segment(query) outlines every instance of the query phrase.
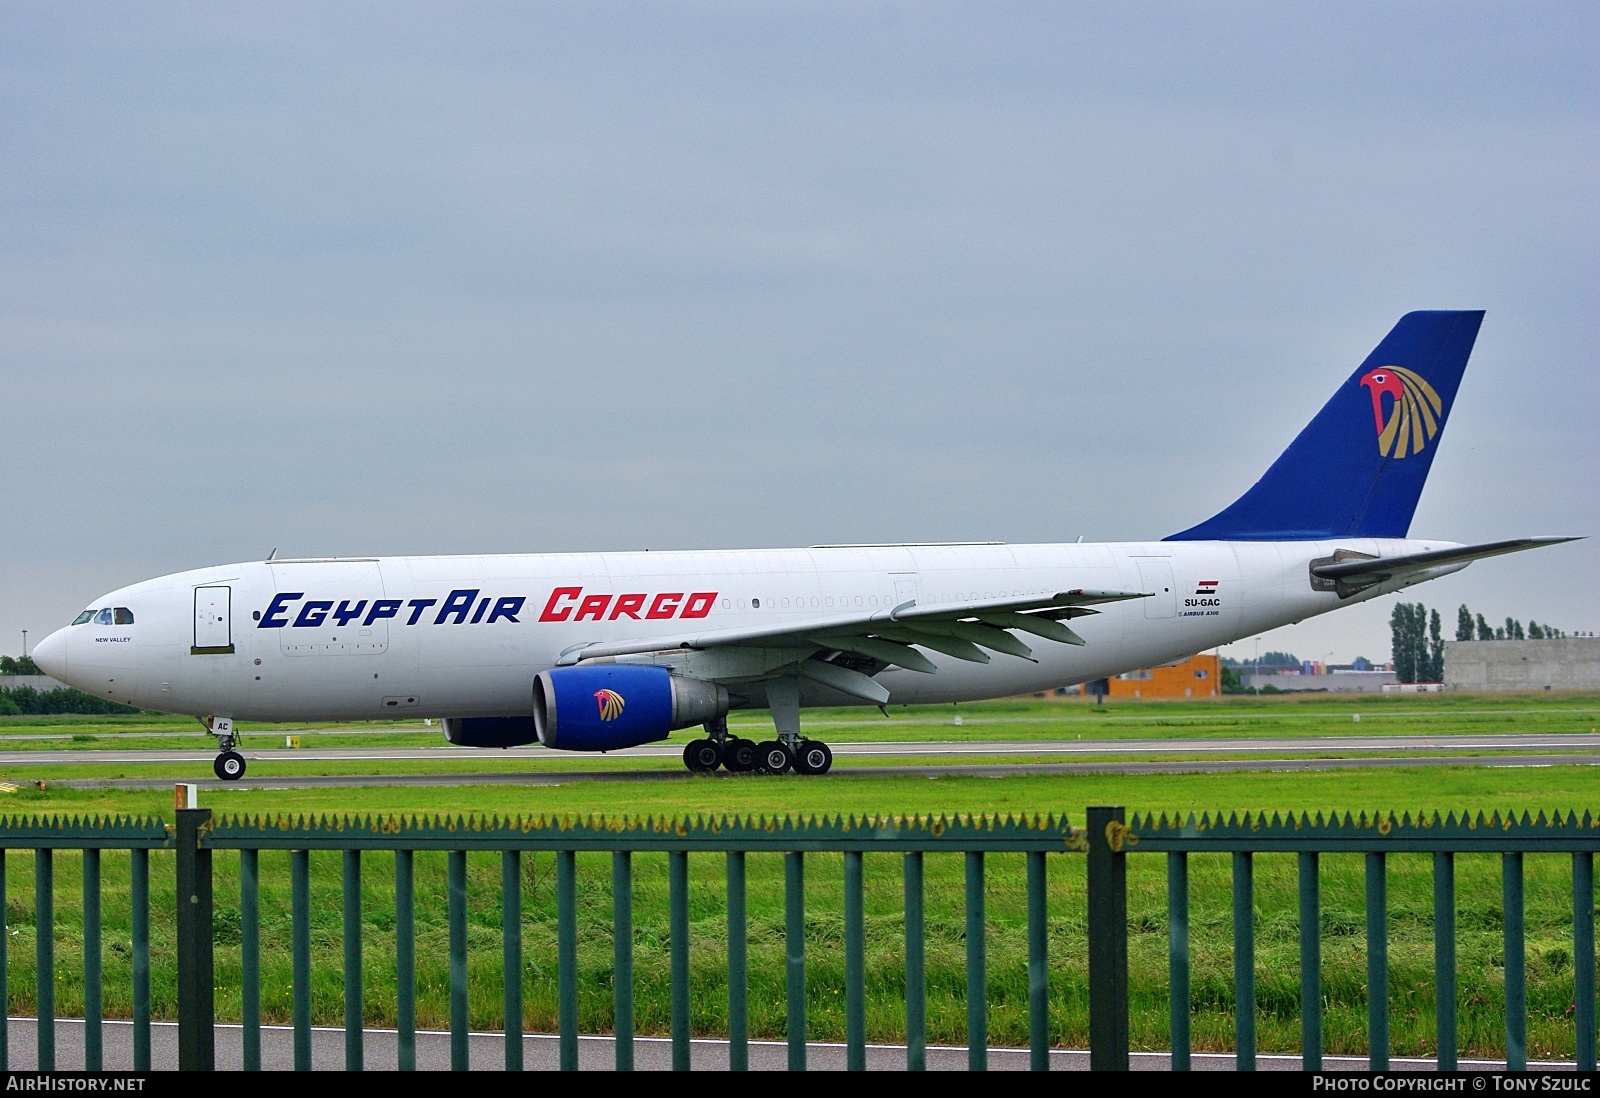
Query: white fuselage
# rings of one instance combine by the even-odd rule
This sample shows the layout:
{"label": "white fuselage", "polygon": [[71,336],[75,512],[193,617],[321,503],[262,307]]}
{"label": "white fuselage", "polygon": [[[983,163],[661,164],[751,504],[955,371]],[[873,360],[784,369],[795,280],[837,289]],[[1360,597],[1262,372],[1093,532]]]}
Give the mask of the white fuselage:
{"label": "white fuselage", "polygon": [[[50,640],[66,682],[99,696],[153,710],[250,720],[305,721],[522,715],[531,712],[531,681],[575,644],[624,642],[899,606],[1089,589],[1149,592],[1151,597],[1111,604],[1070,624],[1087,643],[1080,647],[1029,638],[1036,661],[1001,654],[984,665],[929,652],[936,674],[890,667],[876,675],[895,704],[968,701],[1040,691],[1154,666],[1457,570],[1460,564],[1372,587],[1349,599],[1312,587],[1308,565],[1340,549],[1385,556],[1447,548],[1443,541],[1344,539],[1334,542],[1193,542],[865,546],[775,550],[424,557],[253,562],[182,572],[113,591],[90,607],[126,607],[133,624],[86,623],[66,628]],[[803,687],[803,706],[855,705],[860,701],[813,683]],[[734,687],[734,704],[765,705],[762,694],[742,698]]]}

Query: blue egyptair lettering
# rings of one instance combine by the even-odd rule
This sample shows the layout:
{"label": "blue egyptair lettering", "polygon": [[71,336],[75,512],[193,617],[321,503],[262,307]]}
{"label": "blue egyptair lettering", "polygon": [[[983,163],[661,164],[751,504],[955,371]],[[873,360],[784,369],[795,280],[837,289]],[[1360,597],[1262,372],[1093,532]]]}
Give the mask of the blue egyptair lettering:
{"label": "blue egyptair lettering", "polygon": [[416,625],[421,615],[426,608],[436,603],[437,599],[413,599],[406,604],[413,608],[412,613],[406,624],[410,626]]}
{"label": "blue egyptair lettering", "polygon": [[294,627],[318,627],[324,624],[328,611],[332,609],[334,603],[330,600],[311,600],[304,604],[294,622]]}
{"label": "blue egyptair lettering", "polygon": [[341,627],[345,626],[351,619],[359,617],[362,613],[366,606],[366,600],[362,600],[351,607],[348,600],[342,600],[332,615],[337,625]]}
{"label": "blue egyptair lettering", "polygon": [[517,614],[521,612],[526,597],[502,597],[497,600],[486,622],[491,624],[502,618],[515,623],[518,622]]}
{"label": "blue egyptair lettering", "polygon": [[434,621],[435,625],[444,623],[446,618],[453,615],[456,619],[454,624],[463,624],[479,593],[479,589],[460,589],[451,592],[442,606]]}
{"label": "blue egyptair lettering", "polygon": [[363,623],[366,627],[372,625],[376,620],[396,617],[399,609],[402,605],[402,600],[374,600],[372,607]]}
{"label": "blue egyptair lettering", "polygon": [[482,620],[485,612],[491,600],[489,597],[484,597],[480,602],[471,620],[471,624],[477,624]]}
{"label": "blue egyptair lettering", "polygon": [[280,593],[275,596],[262,616],[257,628],[281,628],[288,625],[288,620],[286,614],[289,604],[304,597],[304,593]]}

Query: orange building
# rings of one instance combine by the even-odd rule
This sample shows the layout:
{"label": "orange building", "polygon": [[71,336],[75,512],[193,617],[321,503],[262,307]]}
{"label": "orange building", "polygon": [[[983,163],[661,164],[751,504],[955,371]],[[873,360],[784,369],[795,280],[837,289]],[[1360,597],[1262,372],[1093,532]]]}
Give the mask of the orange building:
{"label": "orange building", "polygon": [[[1200,654],[1176,663],[1126,673],[1108,680],[1108,697],[1156,699],[1217,697],[1221,695],[1220,660],[1215,654]],[[1081,695],[1089,692],[1086,687],[1078,687],[1072,692]]]}

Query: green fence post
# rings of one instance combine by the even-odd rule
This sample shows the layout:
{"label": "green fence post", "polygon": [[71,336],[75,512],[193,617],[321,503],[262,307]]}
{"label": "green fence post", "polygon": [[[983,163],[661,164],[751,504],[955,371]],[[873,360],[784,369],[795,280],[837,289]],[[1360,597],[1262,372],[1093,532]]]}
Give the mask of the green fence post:
{"label": "green fence post", "polygon": [[259,852],[254,849],[241,849],[240,854],[241,914],[241,1004],[243,1069],[249,1071],[261,1070],[260,1021],[260,967]]}
{"label": "green fence post", "polygon": [[1256,1067],[1256,1039],[1253,910],[1253,858],[1250,852],[1235,852],[1232,857],[1233,873],[1233,912],[1236,1033],[1236,1069],[1253,1071]]}
{"label": "green fence post", "polygon": [[673,1071],[687,1071],[691,1069],[689,964],[690,956],[689,928],[688,855],[686,851],[676,850],[669,853],[669,889],[670,1021]]}
{"label": "green fence post", "polygon": [[37,1003],[37,1062],[39,1071],[55,1071],[55,1001],[53,890],[53,850],[39,847],[35,852],[36,999]]}
{"label": "green fence post", "polygon": [[922,851],[909,851],[904,856],[904,885],[906,992],[907,1070],[923,1072],[926,1068],[926,1014],[924,868]]}
{"label": "green fence post", "polygon": [[1321,1071],[1323,1066],[1321,981],[1319,855],[1315,852],[1301,852],[1298,856],[1299,922],[1301,987],[1302,1070],[1307,1071]]}
{"label": "green fence post", "polygon": [[745,851],[729,851],[726,856],[729,1026],[729,1068],[733,1071],[748,1071],[748,973]]}
{"label": "green fence post", "polygon": [[312,1006],[310,939],[309,850],[290,851],[292,955],[292,1006],[294,1071],[312,1071],[311,1017]]}
{"label": "green fence post", "polygon": [[860,851],[845,851],[844,856],[844,925],[847,1059],[847,1070],[863,1072],[866,1068],[866,1039],[864,973],[864,903],[863,856]]}
{"label": "green fence post", "polygon": [[451,1070],[466,1071],[470,1069],[470,1021],[468,1007],[467,898],[467,856],[465,850],[451,850],[447,856],[449,984],[449,1009]]}
{"label": "green fence post", "polygon": [[397,1065],[400,1071],[415,1071],[415,1054],[416,1012],[415,971],[414,851],[406,849],[396,849],[395,857],[396,986],[397,1034]]}
{"label": "green fence post", "polygon": [[613,851],[612,862],[613,939],[613,974],[615,1068],[619,1071],[634,1071],[634,987],[633,962],[632,876],[631,850]]}
{"label": "green fence post", "polygon": [[578,1045],[578,968],[577,945],[575,855],[570,849],[556,852],[558,925],[558,1018],[560,1070],[577,1071],[579,1066]]}
{"label": "green fence post", "polygon": [[1369,852],[1365,855],[1367,984],[1369,1045],[1369,1068],[1374,1071],[1387,1071],[1389,1067],[1389,1004],[1388,985],[1386,855],[1381,852]]}
{"label": "green fence post", "polygon": [[806,1014],[804,904],[804,855],[797,850],[785,853],[786,951],[787,1046],[788,1070],[801,1071],[806,1069]]}
{"label": "green fence post", "polygon": [[1124,809],[1120,806],[1095,806],[1087,811],[1088,864],[1087,901],[1088,914],[1090,1070],[1129,1070],[1129,1012],[1127,958],[1127,910]]}
{"label": "green fence post", "polygon": [[1028,963],[1030,1069],[1036,1071],[1048,1071],[1050,1066],[1048,955],[1048,919],[1046,857],[1044,851],[1029,851],[1027,855]]}
{"label": "green fence post", "polygon": [[347,849],[342,852],[342,913],[344,988],[345,1067],[347,1071],[359,1071],[364,1069],[364,995],[361,912],[361,855],[359,849]]}
{"label": "green fence post", "polygon": [[1526,1044],[1525,938],[1523,861],[1521,852],[1507,852],[1502,855],[1503,874],[1505,991],[1505,1020],[1507,1067],[1514,1072],[1526,1070],[1527,1049]]}
{"label": "green fence post", "polygon": [[1433,856],[1435,959],[1435,985],[1438,1070],[1443,1071],[1457,1071],[1458,1043],[1457,1020],[1457,969],[1455,923],[1455,889],[1454,854],[1448,851],[1438,851]]}
{"label": "green fence post", "polygon": [[966,976],[968,1071],[987,1071],[987,1003],[985,887],[984,856],[981,851],[968,851],[965,855],[966,945]]}
{"label": "green fence post", "polygon": [[524,1070],[523,1043],[523,972],[521,851],[507,850],[502,852],[502,912],[504,1051],[506,1071],[520,1071]]}
{"label": "green fence post", "polygon": [[141,848],[132,851],[130,870],[131,895],[133,1056],[134,1070],[143,1072],[151,1070],[151,1030],[149,892],[149,850]]}
{"label": "green fence post", "polygon": [[9,1007],[8,968],[9,939],[6,886],[6,851],[0,848],[0,1073],[9,1071],[9,1029],[8,1025]]}
{"label": "green fence post", "polygon": [[179,1040],[179,1070],[214,1071],[214,1021],[212,854],[200,841],[203,829],[209,826],[211,815],[208,809],[178,809],[175,830]]}
{"label": "green fence post", "polygon": [[1187,853],[1182,851],[1168,852],[1168,884],[1170,1019],[1171,1069],[1175,1071],[1191,1071],[1191,969],[1189,923],[1189,891]]}
{"label": "green fence post", "polygon": [[82,856],[83,894],[84,1001],[85,1026],[84,1037],[85,1071],[100,1072],[103,1066],[102,1011],[101,852],[96,848],[84,848]]}
{"label": "green fence post", "polygon": [[[1572,855],[1574,887],[1573,891],[1576,1057],[1578,1070],[1592,1072],[1596,1070],[1596,962],[1594,924],[1595,913],[1594,904],[1593,852],[1577,852]],[[3,906],[3,876],[0,876],[0,906]]]}

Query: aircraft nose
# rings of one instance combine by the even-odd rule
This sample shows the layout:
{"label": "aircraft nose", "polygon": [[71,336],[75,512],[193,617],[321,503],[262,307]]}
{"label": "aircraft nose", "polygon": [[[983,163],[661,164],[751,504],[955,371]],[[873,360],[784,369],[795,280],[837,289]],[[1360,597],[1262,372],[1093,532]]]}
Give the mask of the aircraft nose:
{"label": "aircraft nose", "polygon": [[56,679],[65,681],[68,665],[67,656],[66,629],[60,629],[40,641],[30,654],[36,665],[46,674]]}

